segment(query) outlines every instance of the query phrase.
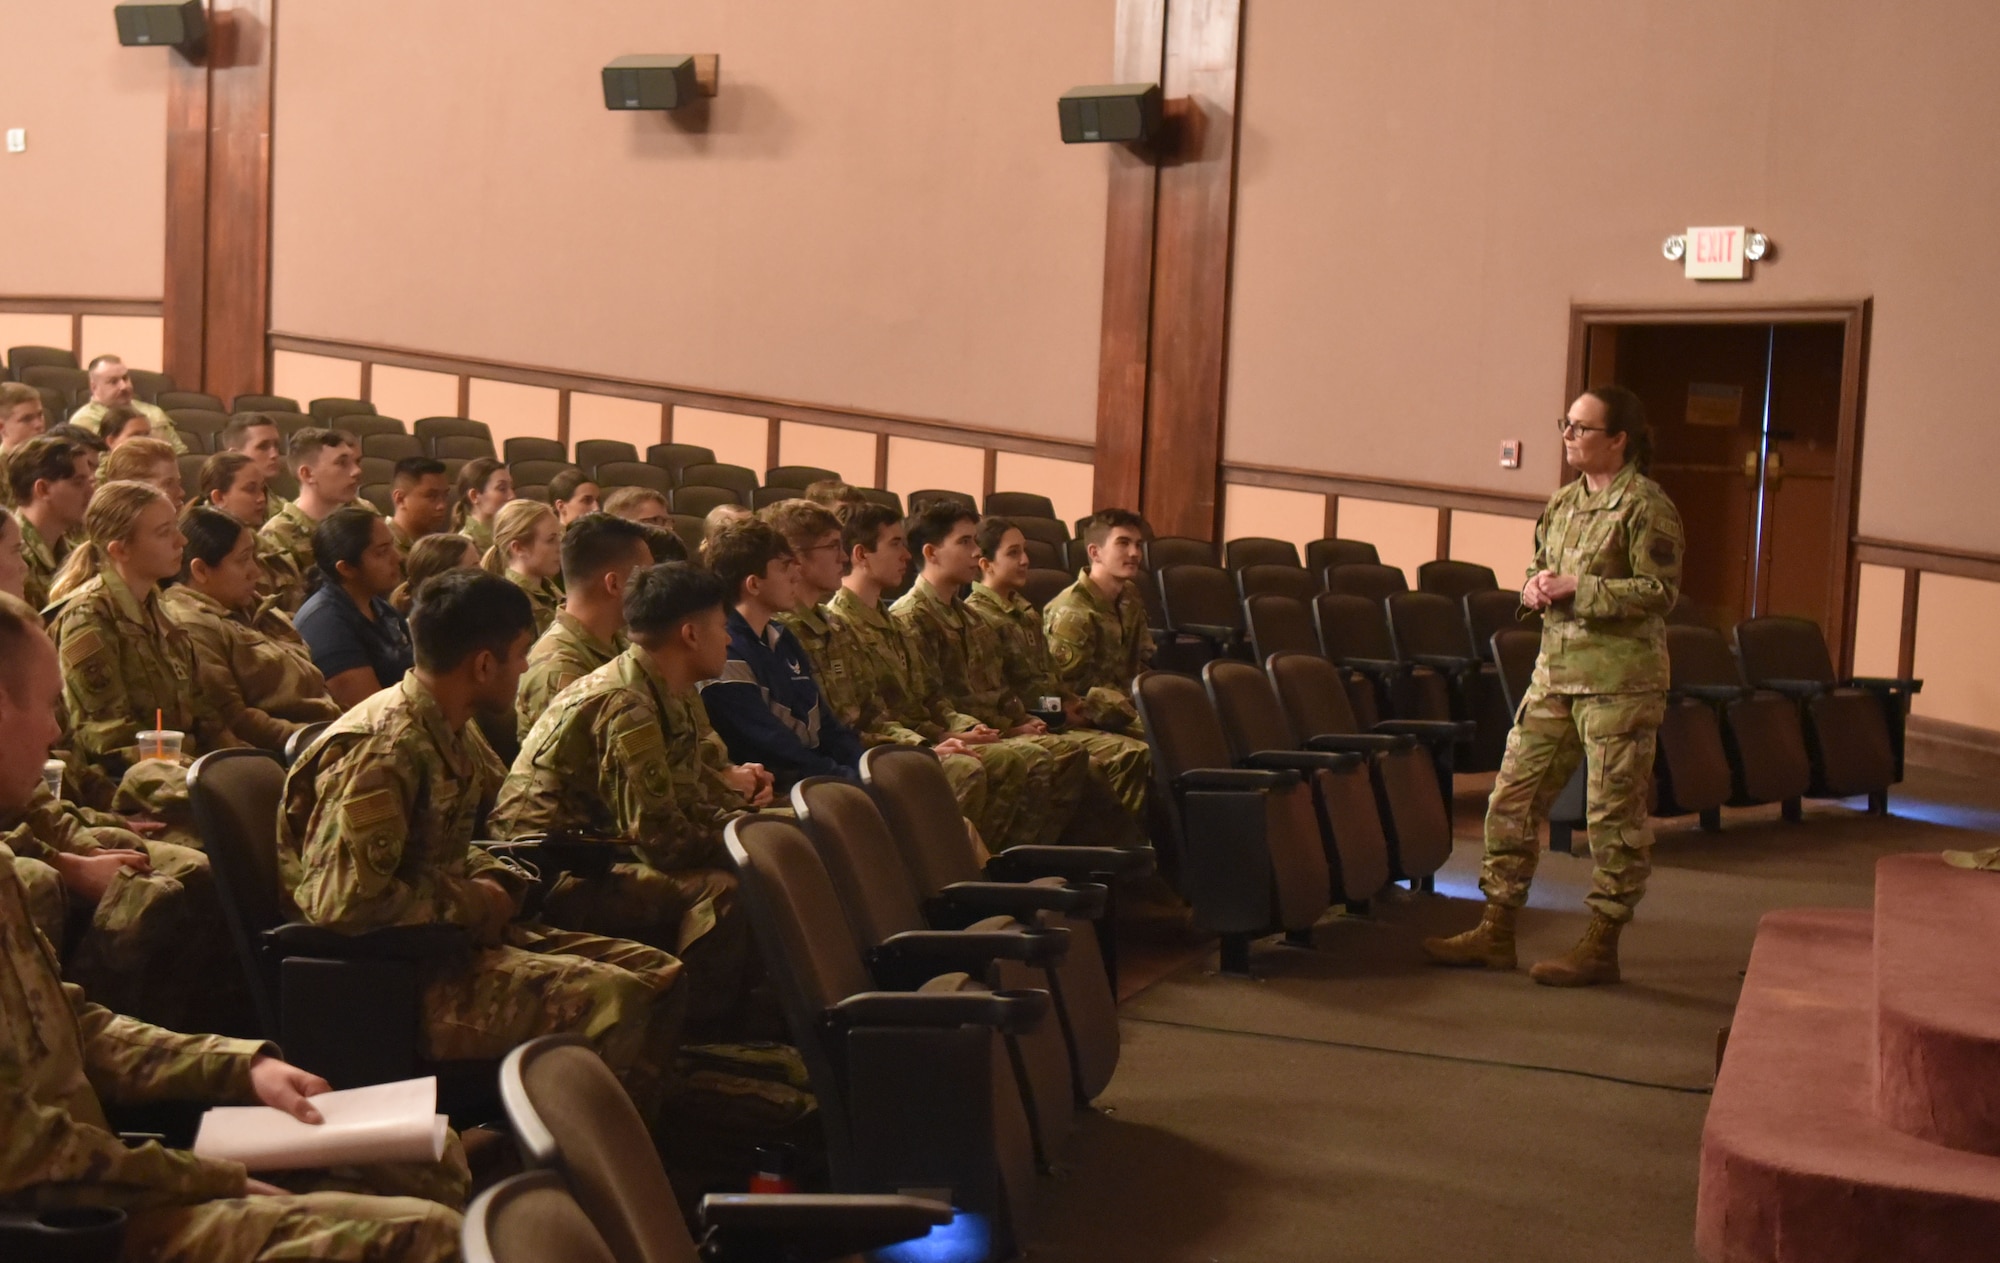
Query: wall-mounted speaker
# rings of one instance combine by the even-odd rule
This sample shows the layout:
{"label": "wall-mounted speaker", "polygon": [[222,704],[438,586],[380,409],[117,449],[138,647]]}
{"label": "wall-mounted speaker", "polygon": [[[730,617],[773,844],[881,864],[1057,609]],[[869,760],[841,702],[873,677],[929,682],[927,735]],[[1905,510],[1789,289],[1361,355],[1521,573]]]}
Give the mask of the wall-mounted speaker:
{"label": "wall-mounted speaker", "polygon": [[660,55],[630,55],[617,58],[602,69],[602,81],[606,108],[612,110],[677,110],[700,98],[716,95],[719,58],[716,54],[664,54]]}
{"label": "wall-mounted speaker", "polygon": [[120,44],[128,46],[171,46],[191,57],[199,56],[205,44],[206,28],[204,9],[201,0],[187,0],[178,4],[130,4],[114,6],[114,13]]}
{"label": "wall-mounted speaker", "polygon": [[1162,114],[1162,96],[1159,84],[1146,83],[1077,87],[1063,94],[1058,101],[1062,136],[1064,143],[1120,142],[1137,143],[1146,141],[1159,134]]}

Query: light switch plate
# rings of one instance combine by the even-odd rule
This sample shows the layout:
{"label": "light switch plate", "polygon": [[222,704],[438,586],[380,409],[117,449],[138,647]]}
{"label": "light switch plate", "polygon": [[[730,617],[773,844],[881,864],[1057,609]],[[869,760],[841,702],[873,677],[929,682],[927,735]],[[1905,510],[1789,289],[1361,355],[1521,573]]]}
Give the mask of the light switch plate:
{"label": "light switch plate", "polygon": [[1519,439],[1510,439],[1501,441],[1500,448],[1500,467],[1508,469],[1519,469],[1521,462],[1521,445]]}
{"label": "light switch plate", "polygon": [[11,128],[6,130],[6,150],[10,153],[20,153],[26,150],[26,136],[24,128]]}

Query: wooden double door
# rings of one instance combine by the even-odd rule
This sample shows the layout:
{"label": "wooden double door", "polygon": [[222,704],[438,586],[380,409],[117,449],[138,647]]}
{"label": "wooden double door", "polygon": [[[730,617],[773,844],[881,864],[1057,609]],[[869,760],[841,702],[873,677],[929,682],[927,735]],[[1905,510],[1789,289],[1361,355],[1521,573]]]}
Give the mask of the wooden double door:
{"label": "wooden double door", "polygon": [[1850,638],[1852,588],[1851,543],[1859,421],[1860,308],[1844,319],[1628,319],[1580,322],[1579,388],[1615,382],[1633,390],[1644,400],[1654,433],[1653,475],[1678,506],[1688,538],[1682,592],[1703,620],[1724,630],[1753,615],[1778,614],[1808,617],[1823,627],[1839,661]]}

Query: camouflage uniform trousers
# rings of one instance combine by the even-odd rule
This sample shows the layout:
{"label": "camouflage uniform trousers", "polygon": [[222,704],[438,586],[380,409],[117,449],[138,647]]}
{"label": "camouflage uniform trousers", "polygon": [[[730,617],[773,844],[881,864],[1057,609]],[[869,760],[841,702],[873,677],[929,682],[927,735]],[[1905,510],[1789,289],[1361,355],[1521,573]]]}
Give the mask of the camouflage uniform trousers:
{"label": "camouflage uniform trousers", "polygon": [[460,1213],[439,1203],[412,1197],[379,1197],[336,1192],[320,1192],[294,1195],[248,1197],[142,1209],[131,1213],[120,1258],[138,1263],[268,1263],[318,1261],[329,1263],[449,1263],[460,1258]]}
{"label": "camouflage uniform trousers", "polygon": [[1070,824],[1087,783],[1090,762],[1080,747],[1068,744],[1054,734],[1001,739],[974,747],[987,777],[987,808],[983,819],[975,821],[988,847],[996,851],[1019,845],[1056,843]]}
{"label": "camouflage uniform trousers", "polygon": [[1645,892],[1653,835],[1647,824],[1657,733],[1666,706],[1663,693],[1559,694],[1530,689],[1508,739],[1485,821],[1485,853],[1480,884],[1488,901],[1518,908],[1526,901],[1541,849],[1538,830],[1555,798],[1581,761],[1587,764],[1586,798],[1588,839],[1594,863],[1593,888],[1585,900],[1590,909],[1615,922],[1627,922]]}
{"label": "camouflage uniform trousers", "polygon": [[1145,844],[1143,825],[1151,776],[1149,748],[1142,738],[1087,728],[1070,727],[1058,734],[1063,741],[1083,751],[1088,759],[1088,775],[1084,793],[1067,836],[1082,844],[1132,846]]}
{"label": "camouflage uniform trousers", "polygon": [[551,1033],[575,1033],[585,1037],[619,1077],[645,1118],[655,1117],[671,1076],[671,1058],[685,1017],[686,993],[678,984],[683,967],[676,957],[639,943],[516,923],[508,927],[501,946],[474,950],[467,958],[440,967],[424,987],[419,1003],[423,1014],[422,1055],[431,1060],[498,1059],[525,1041]]}
{"label": "camouflage uniform trousers", "polygon": [[[76,903],[66,925],[65,975],[107,1008],[169,1029],[250,1035],[258,1029],[242,965],[235,953],[207,856],[198,851],[172,843],[124,835],[122,840],[147,855],[150,872],[120,868],[94,909]],[[50,938],[62,951],[65,938]]]}
{"label": "camouflage uniform trousers", "polygon": [[737,879],[733,873],[717,869],[661,870],[642,863],[620,863],[603,877],[584,879],[568,874],[558,880],[542,904],[542,921],[564,929],[642,943],[677,957],[684,968],[680,990],[687,992],[684,1038],[699,1043],[737,1034],[742,1024],[744,999],[763,976],[746,917],[736,898]]}
{"label": "camouflage uniform trousers", "polygon": [[64,941],[64,931],[67,920],[68,898],[56,869],[39,860],[17,855],[14,860],[15,872],[21,883],[30,916],[38,930],[59,950]]}

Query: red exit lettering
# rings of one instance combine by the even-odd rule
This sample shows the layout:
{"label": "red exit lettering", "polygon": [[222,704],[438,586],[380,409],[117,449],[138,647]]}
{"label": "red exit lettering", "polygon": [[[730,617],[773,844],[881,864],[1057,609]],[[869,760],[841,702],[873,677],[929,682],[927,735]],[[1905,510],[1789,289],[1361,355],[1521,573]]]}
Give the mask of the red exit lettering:
{"label": "red exit lettering", "polygon": [[1698,263],[1725,263],[1734,261],[1737,232],[1733,229],[1701,231],[1696,234],[1695,257]]}

